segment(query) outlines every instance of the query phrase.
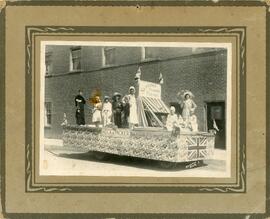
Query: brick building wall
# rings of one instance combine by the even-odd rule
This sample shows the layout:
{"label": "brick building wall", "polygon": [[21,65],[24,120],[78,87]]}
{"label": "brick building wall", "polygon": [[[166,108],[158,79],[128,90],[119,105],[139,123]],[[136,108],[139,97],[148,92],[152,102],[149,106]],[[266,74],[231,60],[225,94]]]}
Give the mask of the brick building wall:
{"label": "brick building wall", "polygon": [[[207,49],[195,54],[188,48],[179,49],[173,48],[152,48],[153,52],[158,58],[146,61],[141,61],[141,48],[138,47],[119,50],[115,53],[115,60],[117,65],[106,67],[102,67],[102,52],[101,47],[82,47],[82,71],[74,72],[69,72],[70,52],[70,48],[66,46],[49,46],[46,51],[53,51],[52,73],[45,78],[45,102],[52,102],[52,123],[50,127],[45,128],[45,137],[50,138],[60,138],[62,132],[61,125],[63,118],[63,114],[65,111],[69,123],[75,124],[75,113],[74,98],[80,88],[83,92],[85,98],[88,98],[95,89],[101,91],[102,96],[107,95],[111,96],[116,91],[124,94],[128,93],[128,88],[134,84],[134,77],[139,65],[141,66],[142,74],[141,79],[146,81],[157,82],[161,71],[164,81],[162,88],[162,99],[168,106],[173,102],[178,102],[177,94],[180,90],[185,89],[191,90],[195,96],[194,100],[198,107],[196,111],[200,130],[204,130],[205,126],[205,111],[204,107],[206,101],[226,101],[226,69],[227,57],[226,50],[217,50]],[[86,123],[91,123],[91,105],[87,104],[85,108],[85,113]]]}

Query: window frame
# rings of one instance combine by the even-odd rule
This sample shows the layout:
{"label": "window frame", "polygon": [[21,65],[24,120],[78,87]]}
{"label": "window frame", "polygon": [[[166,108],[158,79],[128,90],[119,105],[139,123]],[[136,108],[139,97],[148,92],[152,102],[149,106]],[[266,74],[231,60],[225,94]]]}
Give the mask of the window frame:
{"label": "window frame", "polygon": [[[116,47],[103,47],[102,50],[102,66],[105,67],[115,66],[116,64]],[[108,60],[106,56],[106,52],[108,51],[112,51],[113,53],[113,58],[112,56],[113,62],[111,63],[106,63],[107,59]]]}
{"label": "window frame", "polygon": [[[51,101],[45,101],[44,104],[44,127],[47,128],[51,128],[52,124],[52,118],[53,112],[52,114],[53,105]],[[49,114],[48,111],[47,104],[51,105],[50,106]],[[50,116],[50,123],[48,123],[48,116]]]}
{"label": "window frame", "polygon": [[147,51],[146,53],[147,48],[153,48],[151,47],[147,47],[143,46],[142,48],[141,46],[141,61],[146,61],[159,60],[159,58],[157,57],[147,57]]}
{"label": "window frame", "polygon": [[[80,47],[74,47],[70,48],[70,69],[68,69],[72,72],[82,71],[82,48]],[[79,60],[79,68],[74,69],[74,65],[75,67],[74,62],[75,64],[74,60]],[[80,51],[78,56],[74,57],[74,53],[72,53],[76,51]]]}
{"label": "window frame", "polygon": [[[52,60],[53,52],[46,52],[45,55],[45,76],[48,76],[52,74],[52,64],[53,64]],[[47,65],[48,66],[50,67],[48,71],[47,69]]]}

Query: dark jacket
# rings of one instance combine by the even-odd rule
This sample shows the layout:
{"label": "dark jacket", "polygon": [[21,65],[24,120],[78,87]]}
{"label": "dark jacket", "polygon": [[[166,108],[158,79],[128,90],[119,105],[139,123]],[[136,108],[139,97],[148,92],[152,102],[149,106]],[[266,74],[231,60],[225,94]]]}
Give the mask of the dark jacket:
{"label": "dark jacket", "polygon": [[86,102],[83,96],[81,95],[77,95],[75,98],[75,107],[76,105],[77,109],[84,110],[84,105]]}

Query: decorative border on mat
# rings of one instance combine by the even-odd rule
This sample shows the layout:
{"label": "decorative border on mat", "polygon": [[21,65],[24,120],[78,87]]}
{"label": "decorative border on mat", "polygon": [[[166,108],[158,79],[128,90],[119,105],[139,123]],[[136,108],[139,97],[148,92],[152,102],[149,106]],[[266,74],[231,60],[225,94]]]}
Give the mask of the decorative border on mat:
{"label": "decorative border on mat", "polygon": [[[97,193],[102,192],[123,193],[127,192],[140,193],[194,193],[242,193],[246,192],[246,156],[245,133],[246,102],[245,97],[246,89],[245,85],[246,81],[246,27],[99,27],[67,26],[63,27],[55,26],[27,26],[25,30],[25,54],[26,58],[25,62],[26,90],[26,107],[25,111],[26,115],[26,127],[25,166],[25,188],[26,192],[53,192],[66,193],[70,192],[75,193],[86,192]],[[237,112],[239,115],[237,125],[240,131],[237,135],[237,148],[239,160],[237,160],[237,182],[234,184],[201,184],[190,184],[183,186],[185,184],[177,184],[177,186],[156,186],[160,184],[153,186],[144,186],[137,183],[129,184],[128,183],[124,186],[110,183],[106,186],[101,186],[90,184],[92,183],[76,186],[72,182],[72,186],[60,184],[56,186],[48,184],[38,184],[34,182],[34,170],[35,168],[34,163],[35,159],[34,154],[34,139],[32,123],[34,124],[32,101],[35,95],[33,89],[34,76],[32,66],[34,62],[34,37],[44,35],[48,36],[53,35],[77,35],[103,34],[123,34],[127,35],[142,34],[148,35],[155,34],[162,34],[164,37],[167,34],[177,34],[181,37],[181,34],[204,34],[204,36],[210,36],[212,35],[219,36],[223,35],[237,37],[239,42],[237,53],[239,60],[240,72],[237,72],[238,76],[237,90],[240,95],[236,97],[239,103],[237,107]]]}
{"label": "decorative border on mat", "polygon": [[130,0],[102,0],[98,1],[92,0],[79,0],[75,1],[69,0],[56,0],[52,1],[48,0],[38,0],[26,1],[28,0],[11,1],[7,0],[5,4],[8,6],[108,6],[112,7],[117,6],[122,6],[135,7],[139,10],[141,6],[187,6],[191,7],[195,6],[206,7],[217,7],[215,6],[224,7],[228,6],[239,7],[260,7],[264,6],[266,7],[270,5],[270,1],[268,0],[209,0],[136,0],[138,1]]}

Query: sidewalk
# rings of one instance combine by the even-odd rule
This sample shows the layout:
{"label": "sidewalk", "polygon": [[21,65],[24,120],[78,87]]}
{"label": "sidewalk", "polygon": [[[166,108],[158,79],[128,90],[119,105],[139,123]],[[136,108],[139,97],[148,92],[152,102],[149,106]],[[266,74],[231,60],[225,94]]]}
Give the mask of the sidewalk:
{"label": "sidewalk", "polygon": [[45,146],[63,146],[63,140],[61,139],[51,139],[45,138],[44,141]]}
{"label": "sidewalk", "polygon": [[219,149],[215,149],[214,152],[214,159],[219,160],[226,160],[227,156],[226,155],[226,150]]}

